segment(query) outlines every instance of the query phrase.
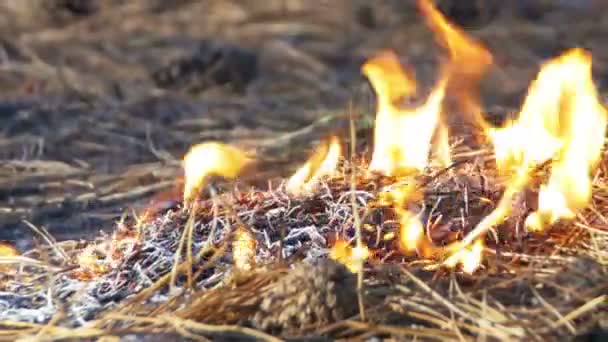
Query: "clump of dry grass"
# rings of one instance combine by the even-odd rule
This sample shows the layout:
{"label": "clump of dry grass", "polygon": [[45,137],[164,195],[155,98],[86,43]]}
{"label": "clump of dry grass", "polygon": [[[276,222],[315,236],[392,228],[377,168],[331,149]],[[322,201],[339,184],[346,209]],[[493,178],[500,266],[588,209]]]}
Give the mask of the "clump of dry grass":
{"label": "clump of dry grass", "polygon": [[[472,275],[440,267],[433,261],[400,254],[396,246],[397,225],[393,209],[379,200],[380,189],[402,180],[360,174],[354,183],[349,175],[353,166],[345,162],[340,174],[325,180],[314,195],[294,198],[281,186],[268,190],[227,191],[184,208],[177,201],[174,206],[131,222],[120,222],[114,234],[86,244],[52,241],[20,257],[2,259],[13,266],[1,279],[0,316],[10,338],[43,334],[57,338],[72,334],[89,337],[144,332],[174,332],[186,337],[242,334],[264,339],[273,338],[252,328],[294,336],[324,335],[339,338],[364,338],[374,336],[404,336],[433,339],[468,339],[481,336],[501,340],[563,338],[583,333],[606,319],[608,223],[605,217],[608,194],[606,162],[602,164],[594,181],[593,204],[574,221],[558,225],[545,234],[530,234],[516,228],[533,206],[534,190],[518,199],[514,216],[487,237],[483,268]],[[503,189],[494,172],[487,153],[460,145],[454,147],[455,164],[447,170],[430,170],[415,181],[424,185],[425,199],[421,205],[431,238],[437,245],[462,237],[493,208]],[[357,319],[357,282],[342,267],[325,260],[330,246],[337,240],[353,241],[355,236],[355,212],[361,218],[362,240],[374,253],[366,267],[362,297],[366,320]],[[255,240],[251,271],[235,269],[231,244],[238,229],[244,230]]]}

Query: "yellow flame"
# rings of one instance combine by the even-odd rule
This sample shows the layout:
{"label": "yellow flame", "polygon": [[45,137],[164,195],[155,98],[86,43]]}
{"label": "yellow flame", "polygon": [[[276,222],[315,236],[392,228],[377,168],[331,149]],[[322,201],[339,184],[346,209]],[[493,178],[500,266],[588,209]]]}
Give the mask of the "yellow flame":
{"label": "yellow flame", "polygon": [[12,245],[6,242],[0,242],[0,257],[12,257],[19,256],[20,254],[18,250]]}
{"label": "yellow flame", "polygon": [[417,216],[406,210],[398,210],[397,212],[400,217],[400,222],[399,247],[401,251],[407,254],[418,251],[417,250],[425,236],[424,226]]}
{"label": "yellow flame", "polygon": [[465,247],[458,250],[447,258],[443,263],[446,266],[450,268],[455,268],[460,265],[462,270],[463,271],[470,274],[474,273],[479,267],[482,261],[482,256],[484,248],[484,244],[483,239],[478,239],[470,246]]}
{"label": "yellow flame", "polygon": [[380,194],[380,199],[384,204],[392,205],[399,220],[399,230],[397,246],[401,252],[407,255],[417,252],[419,254],[424,254],[425,251],[422,250],[426,238],[424,226],[417,215],[416,215],[406,208],[408,204],[414,202],[419,201],[423,199],[423,195],[418,185],[413,179],[407,183],[394,188],[390,188]]}
{"label": "yellow flame", "polygon": [[477,94],[478,83],[483,75],[493,63],[493,58],[490,52],[479,43],[467,36],[464,32],[448,21],[442,13],[433,6],[432,1],[426,0],[419,0],[418,4],[430,27],[436,34],[439,42],[447,48],[450,54],[448,91],[456,97],[463,112],[470,114],[478,127],[483,129],[487,126]]}
{"label": "yellow flame", "polygon": [[188,202],[194,198],[209,176],[213,175],[228,178],[233,178],[237,177],[250,160],[244,152],[234,147],[224,144],[216,142],[208,142],[193,146],[184,158],[185,185],[184,188],[184,201]]}
{"label": "yellow flame", "polygon": [[391,52],[385,52],[366,62],[361,70],[370,81],[377,95],[377,111],[374,136],[374,149],[369,169],[389,175],[401,175],[424,169],[427,165],[431,146],[431,141],[439,124],[441,107],[445,91],[446,80],[442,78],[428,97],[425,103],[415,108],[401,108],[397,102],[400,98],[413,95],[415,91],[415,81],[402,68],[396,55]]}
{"label": "yellow flame", "polygon": [[370,256],[369,250],[366,246],[362,245],[361,247],[356,246],[351,248],[350,244],[346,241],[340,240],[335,243],[330,252],[330,258],[344,265],[353,273],[357,273],[362,270],[365,262]]}
{"label": "yellow flame", "polygon": [[232,246],[233,250],[233,258],[236,268],[240,270],[246,271],[251,270],[255,263],[255,259],[257,242],[250,231],[244,228],[240,228],[235,231],[235,235]]}
{"label": "yellow flame", "polygon": [[529,168],[554,158],[551,174],[548,183],[540,188],[538,211],[527,218],[526,224],[530,230],[543,230],[547,224],[552,224],[561,219],[570,219],[589,203],[591,195],[591,174],[600,157],[605,135],[607,118],[606,110],[600,102],[591,74],[591,54],[581,49],[572,49],[543,65],[536,80],[531,85],[519,118],[504,128],[488,130],[495,146],[497,166],[500,171],[504,173],[520,168]]}
{"label": "yellow flame", "polygon": [[433,151],[435,155],[435,159],[438,167],[447,167],[452,164],[451,153],[449,142],[449,130],[447,124],[440,120],[436,133],[433,146]]}
{"label": "yellow flame", "polygon": [[332,174],[336,169],[342,155],[340,139],[332,135],[329,142],[318,147],[309,160],[291,176],[286,185],[287,190],[292,193],[297,194],[307,193],[313,191],[322,177]]}

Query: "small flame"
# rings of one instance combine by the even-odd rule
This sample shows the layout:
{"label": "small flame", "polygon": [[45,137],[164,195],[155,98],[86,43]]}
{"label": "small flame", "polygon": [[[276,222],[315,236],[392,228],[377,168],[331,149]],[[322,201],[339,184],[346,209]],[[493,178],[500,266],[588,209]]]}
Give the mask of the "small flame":
{"label": "small flame", "polygon": [[396,55],[391,52],[385,52],[369,60],[362,66],[362,71],[370,81],[377,95],[377,112],[375,124],[374,145],[370,169],[381,172],[387,175],[401,175],[424,169],[427,165],[431,146],[431,141],[439,123],[442,102],[444,97],[446,80],[442,79],[431,93],[424,104],[416,108],[408,109],[400,108],[397,102],[400,98],[411,96],[415,93],[416,82],[402,68]]}
{"label": "small flame", "polygon": [[332,135],[329,142],[318,147],[309,160],[291,176],[286,185],[287,190],[294,194],[299,194],[308,193],[314,190],[321,178],[325,176],[330,175],[335,171],[342,155],[340,139]]}
{"label": "small flame", "polygon": [[236,268],[240,270],[247,271],[252,269],[255,263],[256,249],[257,243],[251,232],[248,229],[240,228],[236,230],[235,235],[232,246],[233,250],[233,258]]}
{"label": "small flame", "polygon": [[18,250],[12,245],[6,242],[0,242],[0,257],[12,257],[19,256],[20,254]]}
{"label": "small flame", "polygon": [[408,255],[413,253],[424,254],[426,238],[424,226],[417,215],[407,209],[408,204],[417,201],[422,200],[423,195],[416,182],[412,181],[408,183],[381,193],[381,199],[383,202],[393,206],[399,220],[399,238],[396,245],[403,254]]}
{"label": "small flame", "polygon": [[425,238],[425,231],[422,223],[417,216],[406,210],[397,210],[400,217],[400,223],[399,246],[400,250],[406,254],[416,252],[421,243]]}
{"label": "small flame", "polygon": [[370,256],[369,249],[365,246],[357,247],[351,247],[349,243],[343,240],[340,240],[335,243],[330,252],[330,258],[344,265],[353,273],[357,273],[362,270],[365,262]]}
{"label": "small flame", "polygon": [[216,142],[208,142],[193,146],[184,158],[185,185],[184,188],[184,201],[189,202],[194,198],[209,176],[213,175],[228,178],[236,178],[250,161],[244,152],[234,147]]}
{"label": "small flame", "polygon": [[540,188],[538,211],[527,218],[526,224],[530,230],[543,230],[546,224],[552,224],[561,219],[570,219],[589,203],[591,195],[591,174],[600,157],[603,144],[607,120],[606,110],[600,102],[591,74],[591,54],[581,49],[573,49],[543,65],[537,78],[531,86],[519,118],[504,128],[489,131],[495,147],[497,166],[501,172],[506,173],[517,168],[529,168],[551,159],[555,159],[548,183]]}
{"label": "small flame", "polygon": [[482,256],[484,248],[484,244],[483,239],[478,239],[470,246],[465,247],[458,250],[448,257],[443,263],[446,266],[450,268],[455,268],[460,264],[462,271],[470,274],[474,273],[478,269],[481,264],[482,260]]}
{"label": "small flame", "polygon": [[447,20],[443,14],[433,6],[432,2],[428,0],[419,0],[419,7],[422,13],[426,17],[428,25],[437,35],[438,41],[447,48],[450,54],[449,77],[448,91],[457,98],[462,111],[471,115],[475,123],[480,128],[485,129],[487,125],[483,117],[483,112],[477,94],[478,83],[483,75],[493,63],[493,58],[490,52],[479,43],[475,41]]}

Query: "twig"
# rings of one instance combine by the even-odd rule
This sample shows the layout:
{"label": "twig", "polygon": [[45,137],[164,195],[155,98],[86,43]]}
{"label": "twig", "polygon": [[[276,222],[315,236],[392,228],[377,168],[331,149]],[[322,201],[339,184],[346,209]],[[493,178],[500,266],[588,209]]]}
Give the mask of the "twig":
{"label": "twig", "polygon": [[[356,243],[359,254],[364,249],[361,229],[361,219],[358,212],[356,194],[357,177],[356,166],[354,163],[354,158],[356,146],[356,133],[352,109],[351,105],[349,125],[350,123],[351,154],[350,162],[352,166],[350,183],[351,205],[356,235]],[[365,260],[361,260],[361,266],[358,270],[357,275],[357,294],[360,317],[361,321],[366,321],[365,310],[363,299],[363,290],[364,266]]]}

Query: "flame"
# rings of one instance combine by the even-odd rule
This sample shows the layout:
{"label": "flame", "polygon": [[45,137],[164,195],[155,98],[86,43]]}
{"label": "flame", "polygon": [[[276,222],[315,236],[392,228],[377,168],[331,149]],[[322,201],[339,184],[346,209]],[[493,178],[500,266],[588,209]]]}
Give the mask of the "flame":
{"label": "flame", "polygon": [[215,175],[227,178],[234,178],[238,176],[244,168],[250,161],[244,152],[234,147],[216,142],[209,142],[200,144],[191,148],[184,158],[185,185],[184,188],[184,202],[190,202],[195,196],[209,176]]}
{"label": "flame", "polygon": [[19,251],[12,245],[7,242],[0,242],[0,257],[15,257],[20,255]]}
{"label": "flame", "polygon": [[406,210],[398,210],[397,212],[400,217],[400,222],[399,247],[401,251],[407,254],[417,251],[421,243],[425,238],[425,231],[422,223],[417,216]]}
{"label": "flame", "polygon": [[332,174],[336,169],[342,155],[340,140],[333,135],[328,142],[318,147],[309,160],[291,176],[286,185],[287,190],[294,194],[298,194],[307,193],[313,191],[322,177]]}
{"label": "flame", "polygon": [[340,240],[335,243],[330,252],[330,258],[345,265],[352,273],[357,273],[363,269],[364,262],[370,257],[370,253],[368,248],[365,245],[353,247],[350,246],[349,242],[342,240]]}
{"label": "flame", "polygon": [[240,228],[235,231],[235,237],[232,244],[233,252],[233,257],[236,268],[240,270],[246,271],[251,270],[255,263],[256,249],[257,243],[251,232],[248,229]]}
{"label": "flame", "polygon": [[449,130],[446,122],[440,121],[437,129],[435,137],[433,146],[433,150],[437,164],[437,166],[445,168],[452,164],[451,153],[449,141]]}
{"label": "flame", "polygon": [[462,111],[471,115],[476,125],[480,128],[485,129],[487,125],[483,117],[483,112],[477,94],[478,83],[483,75],[493,63],[493,58],[490,52],[479,43],[468,37],[464,32],[448,21],[442,13],[434,7],[431,1],[427,0],[419,0],[418,4],[422,13],[425,17],[430,28],[436,33],[438,41],[447,48],[450,54],[449,77],[448,91],[453,94],[457,99]]}
{"label": "flame", "polygon": [[589,203],[591,195],[591,173],[599,160],[604,140],[607,120],[606,110],[600,102],[591,74],[591,54],[581,49],[572,49],[543,65],[537,78],[530,87],[519,118],[504,128],[489,131],[495,147],[497,166],[501,172],[506,173],[516,168],[529,168],[554,158],[551,174],[548,183],[540,187],[538,210],[526,219],[526,224],[530,230],[543,230],[547,224],[552,224],[561,219],[571,219]]}
{"label": "flame", "polygon": [[440,80],[423,105],[410,109],[400,108],[397,102],[400,98],[414,95],[416,87],[415,81],[402,68],[396,55],[391,52],[384,52],[366,62],[362,68],[362,72],[370,81],[377,95],[377,111],[374,136],[374,149],[369,169],[389,175],[401,175],[422,170],[427,166],[432,139],[439,123],[442,102],[445,94],[446,78]]}
{"label": "flame", "polygon": [[484,248],[484,243],[482,238],[478,239],[470,246],[460,249],[448,257],[442,264],[450,268],[456,268],[459,264],[462,270],[467,273],[470,274],[474,273],[479,267],[482,261],[482,256]]}

